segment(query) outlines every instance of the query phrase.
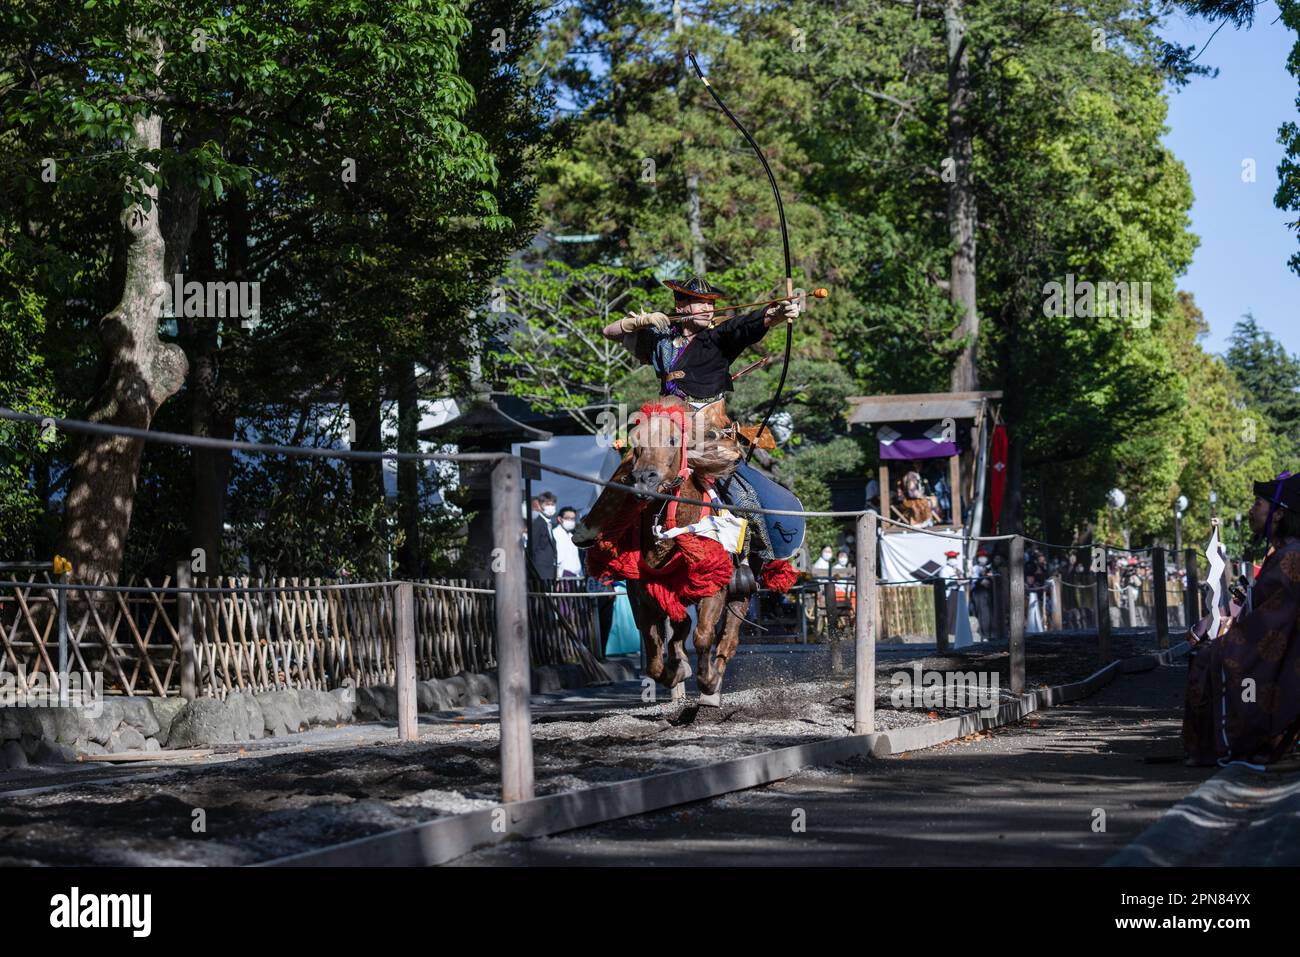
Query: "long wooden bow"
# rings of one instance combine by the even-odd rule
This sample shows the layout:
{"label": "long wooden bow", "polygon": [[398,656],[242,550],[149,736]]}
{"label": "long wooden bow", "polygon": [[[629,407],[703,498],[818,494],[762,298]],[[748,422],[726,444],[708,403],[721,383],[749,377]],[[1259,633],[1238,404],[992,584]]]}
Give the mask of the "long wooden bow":
{"label": "long wooden bow", "polygon": [[[700,67],[693,51],[687,49],[687,56],[694,70],[718,106],[741,133],[754,151],[764,168],[776,202],[782,239],[785,270],[786,295],[789,300],[794,297],[790,249],[786,220],[782,200],[774,174],[764,154],[753,137],[721,99]],[[787,319],[783,362],[778,384],[756,435],[762,438],[770,419],[777,406],[785,384],[791,353],[793,320]],[[751,442],[744,462],[748,464],[758,446],[757,442]]]}

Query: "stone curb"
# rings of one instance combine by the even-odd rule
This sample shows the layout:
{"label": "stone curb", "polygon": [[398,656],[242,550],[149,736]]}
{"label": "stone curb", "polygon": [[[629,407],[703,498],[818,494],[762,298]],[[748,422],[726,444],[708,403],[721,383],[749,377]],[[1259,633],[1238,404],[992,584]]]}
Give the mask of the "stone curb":
{"label": "stone curb", "polygon": [[1018,719],[1041,708],[1085,698],[1111,682],[1117,674],[1142,672],[1171,662],[1189,649],[1182,647],[1114,661],[1081,681],[1030,692],[1000,707],[996,716],[967,715],[913,728],[828,739],[696,767],[574,791],[565,792],[438,819],[413,826],[267,862],[255,866],[430,866],[446,863],[479,848],[509,840],[541,837],[772,783],[806,768],[866,756],[880,757],[937,745]]}

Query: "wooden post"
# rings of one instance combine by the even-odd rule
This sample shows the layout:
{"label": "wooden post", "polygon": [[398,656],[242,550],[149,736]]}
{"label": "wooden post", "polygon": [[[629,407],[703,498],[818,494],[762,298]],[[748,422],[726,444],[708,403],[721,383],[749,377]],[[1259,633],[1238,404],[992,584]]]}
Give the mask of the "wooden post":
{"label": "wooden post", "polygon": [[414,741],[418,739],[417,722],[415,614],[413,585],[409,582],[398,582],[394,591],[394,614],[396,649],[396,681],[399,741]]}
{"label": "wooden post", "polygon": [[1095,589],[1096,595],[1098,630],[1098,648],[1099,660],[1103,665],[1109,663],[1111,651],[1111,621],[1109,604],[1108,549],[1102,547],[1101,571],[1096,572]]}
{"label": "wooden post", "polygon": [[[796,593],[798,597],[797,599],[800,631],[800,644],[808,644],[807,613],[806,603],[807,599],[807,589],[804,583],[801,582]],[[814,612],[815,610],[815,598],[814,600]]]}
{"label": "wooden post", "polygon": [[936,644],[938,653],[948,652],[949,646],[947,600],[946,587],[946,579],[936,577],[932,582],[934,601],[934,617],[936,633]]}
{"label": "wooden post", "polygon": [[1194,626],[1202,616],[1201,607],[1198,571],[1195,552],[1193,548],[1186,548],[1184,554],[1186,581],[1184,599],[1184,603],[1186,611],[1186,621],[1188,628]]}
{"label": "wooden post", "polygon": [[1025,633],[1025,587],[1024,538],[1018,535],[1010,540],[1008,567],[1009,583],[1009,626],[1010,672],[1011,690],[1013,694],[1023,694],[1026,683]]}
{"label": "wooden post", "polygon": [[1167,589],[1166,556],[1164,547],[1155,547],[1152,553],[1152,579],[1155,623],[1158,649],[1167,649],[1169,644],[1168,596]]}
{"label": "wooden post", "polygon": [[530,693],[530,664],[525,557],[523,547],[524,528],[520,508],[522,491],[520,465],[515,458],[501,457],[492,469],[492,490],[493,568],[495,580],[495,630],[497,650],[500,711],[500,745],[503,803],[532,799],[534,795],[534,770],[529,699]]}
{"label": "wooden post", "polygon": [[[194,701],[197,697],[197,671],[194,632],[194,593],[187,591],[180,591],[177,595],[177,628],[179,640],[180,672],[180,686],[181,696],[187,701]],[[192,586],[191,567],[189,560],[183,559],[177,562],[176,584],[179,589],[188,589]]]}
{"label": "wooden post", "polygon": [[[1009,561],[1000,576],[995,591],[999,602],[998,617],[998,630],[999,638],[1010,643],[1011,634],[1010,627],[1011,587],[1011,578],[1010,563]],[[1008,556],[1012,549],[1008,543]]]}
{"label": "wooden post", "polygon": [[880,509],[879,514],[887,518],[891,517],[891,491],[889,481],[889,467],[885,461],[881,461],[878,470],[878,482],[880,487],[879,500]]}
{"label": "wooden post", "polygon": [[1049,588],[1047,594],[1050,599],[1051,605],[1048,629],[1052,631],[1063,631],[1063,588],[1062,579],[1059,573],[1052,576],[1049,580]]}
{"label": "wooden post", "polygon": [[947,517],[950,524],[955,527],[960,526],[962,522],[960,476],[960,455],[949,456],[949,484],[951,488],[951,494],[950,513]]}
{"label": "wooden post", "polygon": [[[61,708],[70,705],[68,682],[68,645],[69,639],[67,613],[67,589],[59,589],[57,593],[58,641],[58,701]],[[70,579],[67,573],[57,576],[60,582],[66,585]]]}
{"label": "wooden post", "polygon": [[877,638],[878,598],[877,569],[877,549],[878,517],[875,512],[869,512],[857,518],[856,539],[856,590],[857,600],[855,620],[855,657],[854,728],[855,734],[874,734],[875,687],[875,658]]}

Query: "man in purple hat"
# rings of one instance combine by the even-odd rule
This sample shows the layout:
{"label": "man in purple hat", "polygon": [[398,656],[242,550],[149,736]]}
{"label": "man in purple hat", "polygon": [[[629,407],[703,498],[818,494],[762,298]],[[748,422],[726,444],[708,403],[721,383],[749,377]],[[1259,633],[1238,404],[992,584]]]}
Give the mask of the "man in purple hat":
{"label": "man in purple hat", "polygon": [[1195,648],[1189,667],[1183,734],[1188,765],[1206,766],[1240,760],[1256,764],[1272,763],[1290,753],[1300,738],[1300,476],[1286,472],[1272,481],[1254,483],[1257,499],[1247,515],[1251,531],[1265,542],[1266,557],[1241,607],[1235,601],[1219,635],[1200,634],[1202,625],[1188,635]]}

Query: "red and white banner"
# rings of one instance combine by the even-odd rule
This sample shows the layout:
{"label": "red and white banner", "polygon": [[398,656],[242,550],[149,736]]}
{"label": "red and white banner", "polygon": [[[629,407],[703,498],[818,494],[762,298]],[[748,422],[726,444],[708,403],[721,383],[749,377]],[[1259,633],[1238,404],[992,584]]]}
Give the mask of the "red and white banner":
{"label": "red and white banner", "polygon": [[990,466],[990,505],[993,534],[999,534],[999,525],[1005,491],[1007,466],[1008,443],[1005,425],[999,424],[994,428],[991,439]]}

